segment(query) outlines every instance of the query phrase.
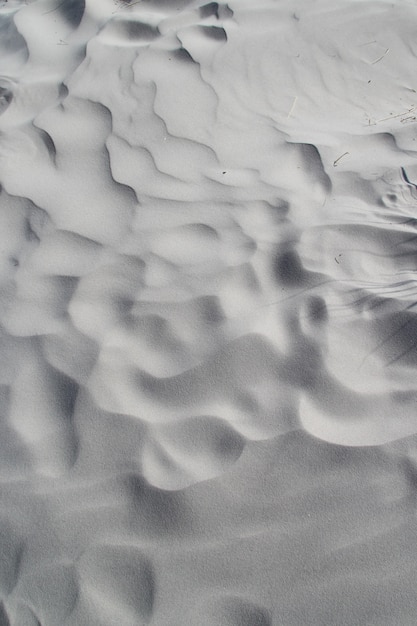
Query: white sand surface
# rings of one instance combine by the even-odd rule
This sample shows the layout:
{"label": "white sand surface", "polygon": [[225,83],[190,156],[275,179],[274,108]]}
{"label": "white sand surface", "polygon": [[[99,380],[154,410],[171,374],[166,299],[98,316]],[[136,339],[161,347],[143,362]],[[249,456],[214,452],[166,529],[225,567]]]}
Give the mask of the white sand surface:
{"label": "white sand surface", "polygon": [[417,622],[417,382],[417,5],[409,0],[231,0],[228,4],[193,0],[0,0],[0,626],[414,626]]}

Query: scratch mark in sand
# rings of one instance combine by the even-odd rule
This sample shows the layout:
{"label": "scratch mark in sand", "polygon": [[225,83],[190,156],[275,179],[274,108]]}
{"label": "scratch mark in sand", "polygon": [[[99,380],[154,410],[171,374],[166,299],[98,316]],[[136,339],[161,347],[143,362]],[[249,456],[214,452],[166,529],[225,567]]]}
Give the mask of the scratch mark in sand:
{"label": "scratch mark in sand", "polygon": [[287,120],[290,117],[295,107],[298,97],[299,96],[295,96],[290,110],[287,116]]}
{"label": "scratch mark in sand", "polygon": [[387,48],[383,54],[375,60],[370,63],[372,65],[377,63],[383,59],[389,51],[391,49]]}

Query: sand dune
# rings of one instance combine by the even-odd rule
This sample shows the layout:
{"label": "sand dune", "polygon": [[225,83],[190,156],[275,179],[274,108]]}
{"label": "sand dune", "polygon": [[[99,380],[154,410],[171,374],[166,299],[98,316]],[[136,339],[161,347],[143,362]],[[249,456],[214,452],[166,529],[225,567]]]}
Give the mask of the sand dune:
{"label": "sand dune", "polygon": [[415,207],[417,202],[415,40],[417,9],[411,1],[233,0],[227,3],[179,0],[3,0],[0,11],[0,626],[198,626],[415,625],[417,427],[415,285]]}

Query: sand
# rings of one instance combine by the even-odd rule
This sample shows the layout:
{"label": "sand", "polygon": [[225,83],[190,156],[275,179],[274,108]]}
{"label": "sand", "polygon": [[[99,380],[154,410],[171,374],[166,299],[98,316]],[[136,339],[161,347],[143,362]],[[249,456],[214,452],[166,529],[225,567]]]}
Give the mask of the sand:
{"label": "sand", "polygon": [[416,254],[417,152],[416,5],[410,0],[231,0],[229,4],[191,0],[1,0],[0,13],[0,626],[413,626],[417,619],[417,386]]}

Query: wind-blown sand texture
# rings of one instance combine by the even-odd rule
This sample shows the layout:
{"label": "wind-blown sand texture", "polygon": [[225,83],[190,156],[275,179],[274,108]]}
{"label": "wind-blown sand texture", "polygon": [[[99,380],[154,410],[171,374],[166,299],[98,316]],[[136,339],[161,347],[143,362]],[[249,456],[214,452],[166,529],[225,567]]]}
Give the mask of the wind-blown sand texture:
{"label": "wind-blown sand texture", "polygon": [[417,622],[417,384],[416,249],[417,241],[417,6],[410,0],[235,0],[225,3],[173,0],[3,0],[0,5],[0,626],[414,626]]}

